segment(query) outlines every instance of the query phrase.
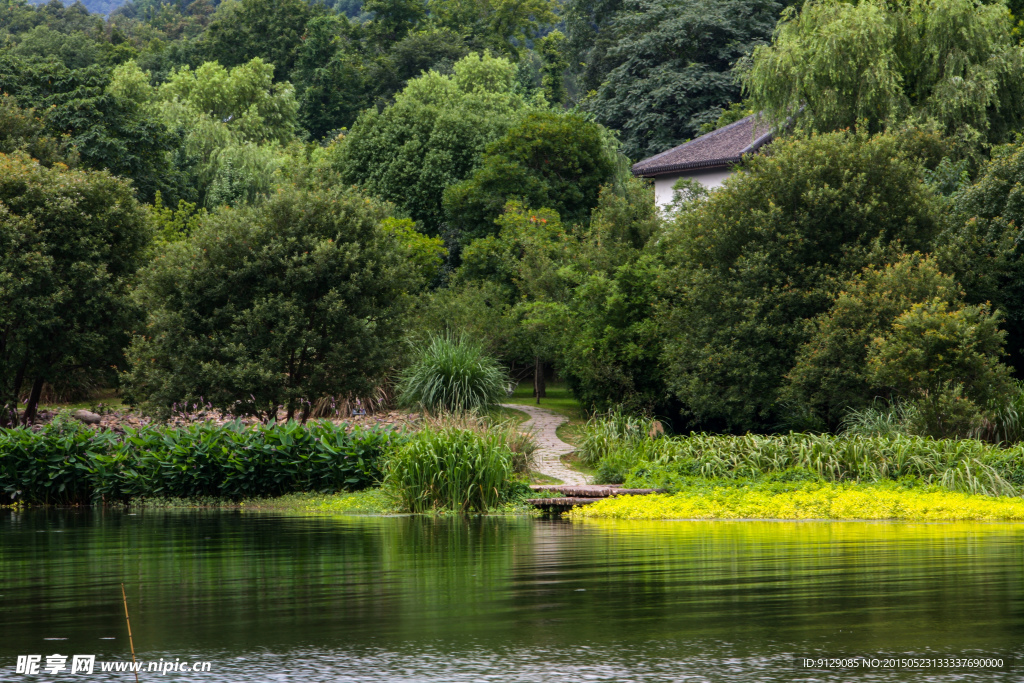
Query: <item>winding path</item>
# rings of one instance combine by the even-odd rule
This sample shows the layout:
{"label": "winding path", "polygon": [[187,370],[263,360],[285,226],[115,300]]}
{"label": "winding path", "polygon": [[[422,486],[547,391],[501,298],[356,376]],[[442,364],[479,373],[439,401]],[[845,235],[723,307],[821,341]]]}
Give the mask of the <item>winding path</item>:
{"label": "winding path", "polygon": [[506,408],[526,413],[531,417],[520,426],[533,433],[537,444],[537,449],[534,454],[534,463],[535,471],[562,481],[567,485],[585,485],[589,483],[584,475],[568,468],[561,462],[560,457],[575,450],[573,447],[559,439],[556,433],[557,428],[569,419],[539,406],[511,404],[501,404]]}

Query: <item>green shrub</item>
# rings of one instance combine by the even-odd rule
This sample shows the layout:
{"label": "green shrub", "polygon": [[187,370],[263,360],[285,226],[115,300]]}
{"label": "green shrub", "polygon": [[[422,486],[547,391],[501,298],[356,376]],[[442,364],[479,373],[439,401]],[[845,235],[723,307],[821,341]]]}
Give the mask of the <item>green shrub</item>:
{"label": "green shrub", "polygon": [[401,339],[400,317],[409,293],[424,285],[421,268],[409,265],[410,247],[405,235],[388,228],[387,208],[348,188],[286,188],[259,205],[224,208],[211,214],[188,239],[168,245],[140,275],[135,297],[148,314],[146,325],[134,336],[127,354],[133,366],[125,378],[127,401],[159,416],[168,416],[176,403],[208,403],[225,412],[273,420],[282,407],[289,419],[298,414],[308,418],[309,402],[328,396],[368,396],[391,365]]}
{"label": "green shrub", "polygon": [[389,454],[383,465],[385,486],[394,490],[404,508],[412,512],[421,512],[434,509],[447,509],[460,512],[471,510],[483,512],[506,499],[513,488],[512,469],[513,454],[500,434],[482,435],[469,430],[445,428],[420,432],[408,443]]}
{"label": "green shrub", "polygon": [[[829,481],[881,481],[915,477],[926,483],[940,485],[954,490],[992,495],[1013,495],[1024,478],[1024,446],[1004,449],[976,440],[954,440],[902,435],[888,436],[791,434],[768,436],[750,434],[739,436],[718,436],[705,434],[653,439],[633,435],[608,439],[604,456],[596,463],[600,477],[617,471],[632,458],[635,464],[623,481],[627,486],[670,488],[684,478],[730,479],[757,478],[766,474],[800,468]],[[601,430],[608,431],[613,428],[592,422],[585,430],[583,444]]]}
{"label": "green shrub", "polygon": [[398,383],[399,402],[404,405],[421,408],[429,412],[448,412],[477,411],[498,403],[505,397],[509,381],[507,373],[494,359],[485,354],[481,346],[463,336],[433,336],[424,348],[420,349],[414,362],[401,376]]}
{"label": "green shrub", "polygon": [[0,430],[0,486],[12,502],[55,504],[87,504],[91,502],[124,500],[134,497],[193,498],[205,497],[233,499],[273,496],[294,492],[332,492],[361,489],[378,482],[380,457],[387,448],[405,438],[397,433],[374,429],[351,429],[324,421],[303,425],[293,423],[247,428],[238,423],[226,425],[199,424],[181,428],[149,427],[129,431],[122,437],[110,431],[95,431],[77,424],[52,424],[37,433],[24,429]]}

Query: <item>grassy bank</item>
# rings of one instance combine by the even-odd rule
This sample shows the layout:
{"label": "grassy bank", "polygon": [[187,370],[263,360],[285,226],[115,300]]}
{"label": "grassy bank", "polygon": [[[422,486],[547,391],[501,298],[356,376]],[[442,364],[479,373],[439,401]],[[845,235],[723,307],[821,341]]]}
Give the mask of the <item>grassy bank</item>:
{"label": "grassy bank", "polygon": [[390,492],[380,488],[372,488],[354,492],[327,494],[305,493],[291,494],[269,499],[253,499],[241,501],[239,507],[247,510],[270,511],[297,514],[395,514],[406,512],[401,507],[397,498]]}
{"label": "grassy bank", "polygon": [[909,477],[953,491],[991,495],[1019,495],[1024,487],[1024,445],[1005,448],[976,440],[952,440],[910,436],[878,436],[805,434],[723,436],[703,434],[675,437],[662,437],[650,421],[618,416],[589,422],[580,443],[580,457],[597,469],[597,480],[602,483],[624,483],[630,487],[678,489],[691,477],[722,480],[749,479],[796,469],[830,482],[887,482]]}
{"label": "grassy bank", "polygon": [[509,421],[494,422],[482,417],[444,417],[427,420],[418,431],[359,427],[322,421],[300,424],[257,425],[197,423],[182,427],[150,426],[118,432],[89,428],[75,421],[58,420],[35,432],[24,428],[0,430],[0,504],[82,505],[115,503],[150,504],[155,506],[242,505],[245,500],[267,507],[267,499],[279,499],[279,505],[301,504],[287,498],[293,494],[336,494],[386,485],[395,504],[371,497],[303,499],[302,506],[325,505],[338,509],[352,503],[355,511],[389,511],[395,507],[416,512],[446,509],[483,512],[521,498],[532,442]]}
{"label": "grassy bank", "polygon": [[886,520],[944,521],[955,520],[1024,520],[1024,500],[1017,497],[997,497],[955,492],[932,486],[908,486],[895,482],[864,484],[847,482],[745,483],[704,480],[672,494],[608,498],[597,503],[573,509],[567,516],[574,519],[668,520],[673,519]]}

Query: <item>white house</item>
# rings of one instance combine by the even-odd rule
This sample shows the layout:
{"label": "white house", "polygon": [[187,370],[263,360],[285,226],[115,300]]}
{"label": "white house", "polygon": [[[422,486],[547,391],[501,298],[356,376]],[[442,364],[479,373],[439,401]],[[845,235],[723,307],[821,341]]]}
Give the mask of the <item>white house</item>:
{"label": "white house", "polygon": [[673,185],[681,178],[690,178],[710,189],[720,186],[726,177],[732,174],[745,155],[755,153],[774,138],[766,122],[755,114],[747,117],[659,154],[643,160],[633,165],[632,171],[635,176],[653,178],[655,187],[656,203],[660,208],[668,205],[673,199]]}

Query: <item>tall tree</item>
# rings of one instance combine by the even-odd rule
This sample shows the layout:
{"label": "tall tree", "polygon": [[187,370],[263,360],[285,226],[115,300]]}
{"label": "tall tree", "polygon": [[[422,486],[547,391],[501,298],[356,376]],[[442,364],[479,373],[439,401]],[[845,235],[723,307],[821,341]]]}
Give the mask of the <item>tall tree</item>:
{"label": "tall tree", "polygon": [[773,143],[772,154],[756,156],[722,188],[679,215],[678,222],[662,242],[666,266],[664,322],[665,362],[668,385],[688,408],[689,415],[711,426],[741,431],[776,428],[785,414],[778,395],[786,374],[793,367],[798,348],[808,339],[807,321],[827,309],[836,287],[866,266],[889,263],[904,251],[930,251],[939,228],[937,206],[933,193],[922,182],[918,163],[900,150],[900,143],[892,134],[870,138],[862,134],[836,133]]}
{"label": "tall tree", "polygon": [[1011,16],[1003,3],[982,4],[971,0],[864,0],[855,4],[834,0],[814,0],[785,13],[772,44],[759,47],[745,70],[744,83],[755,105],[778,123],[797,115],[800,124],[812,130],[829,131],[866,123],[871,132],[912,121],[935,121],[947,133],[968,141],[1003,142],[1024,123],[1024,52],[1013,34]]}
{"label": "tall tree", "polygon": [[943,268],[954,274],[965,287],[968,303],[979,304],[990,302],[1003,313],[1002,327],[1008,332],[1007,343],[1008,360],[1020,377],[1024,370],[1024,228],[1024,187],[1020,184],[1024,174],[1024,145],[1018,143],[995,148],[992,159],[982,167],[977,181],[953,196],[946,217],[946,226],[936,252]]}
{"label": "tall tree", "polygon": [[608,59],[614,62],[595,95],[585,103],[601,123],[621,132],[624,154],[634,159],[662,152],[699,134],[702,125],[716,121],[723,109],[740,98],[740,86],[731,70],[737,61],[750,53],[754,46],[769,40],[782,4],[773,0],[627,0],[609,28],[615,39],[608,49]]}
{"label": "tall tree", "polygon": [[577,115],[542,111],[528,113],[502,137],[489,145],[477,169],[469,179],[445,189],[444,206],[450,226],[466,241],[496,232],[495,219],[503,215],[506,202],[517,200],[532,208],[554,210],[568,226],[585,223],[597,203],[600,187],[610,180],[615,167],[615,150],[609,148],[600,126]]}
{"label": "tall tree", "polygon": [[133,181],[138,197],[150,202],[159,190],[167,198],[181,196],[183,180],[172,165],[172,157],[180,142],[156,113],[139,106],[136,101],[108,90],[111,80],[111,70],[96,65],[72,70],[53,60],[23,60],[0,57],[0,91],[14,95],[21,105],[34,105],[51,136],[64,139],[68,148],[76,153],[82,165],[96,170],[105,169]]}
{"label": "tall tree", "polygon": [[553,0],[429,0],[430,20],[434,26],[448,29],[465,36],[470,47],[480,50],[487,50],[517,60],[528,45],[543,29],[557,22],[557,2]]}
{"label": "tall tree", "polygon": [[[103,368],[120,363],[120,354],[137,312],[128,299],[130,281],[141,262],[150,237],[145,214],[134,198],[129,184],[104,172],[69,170],[59,164],[47,169],[24,155],[0,156],[0,408],[0,425],[33,420],[43,384],[73,370]],[[23,413],[18,415],[18,398],[28,395]]]}
{"label": "tall tree", "polygon": [[190,238],[173,244],[141,274],[137,297],[149,314],[147,324],[131,345],[130,398],[157,413],[167,413],[175,402],[205,400],[228,412],[273,420],[280,405],[286,408],[290,417],[319,397],[352,395],[366,396],[382,378],[401,340],[400,315],[407,294],[424,285],[422,269],[407,264],[413,253],[403,243],[404,232],[386,229],[386,207],[348,188],[304,190],[289,187],[256,207],[223,208],[210,215]]}
{"label": "tall tree", "polygon": [[305,0],[224,0],[220,5],[202,39],[209,59],[228,67],[240,65],[258,57],[275,67],[274,78],[279,81],[287,80],[297,58],[299,49],[308,21],[322,11]]}
{"label": "tall tree", "polygon": [[486,145],[501,136],[513,123],[517,114],[529,106],[526,100],[514,90],[516,68],[507,60],[486,55],[471,54],[456,64],[452,76],[431,72],[413,80],[395,97],[395,103],[378,113],[375,109],[364,111],[342,143],[338,145],[334,163],[344,182],[362,185],[370,193],[394,203],[424,225],[429,233],[438,234],[443,222],[442,195],[446,187],[468,177],[477,165]]}

